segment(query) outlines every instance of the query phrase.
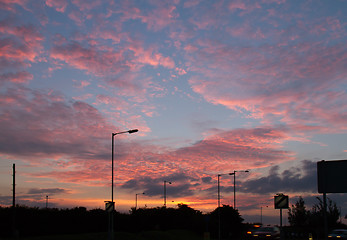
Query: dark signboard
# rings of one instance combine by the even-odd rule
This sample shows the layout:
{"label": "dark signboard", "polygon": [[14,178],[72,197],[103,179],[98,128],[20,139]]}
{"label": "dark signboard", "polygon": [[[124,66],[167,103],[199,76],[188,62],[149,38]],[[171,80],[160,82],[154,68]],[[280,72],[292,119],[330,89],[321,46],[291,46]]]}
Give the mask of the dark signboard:
{"label": "dark signboard", "polygon": [[289,208],[289,197],[286,195],[281,194],[274,196],[274,203],[275,209],[284,209]]}
{"label": "dark signboard", "polygon": [[318,193],[347,193],[347,160],[342,160],[324,161],[325,160],[317,162],[318,189]]}

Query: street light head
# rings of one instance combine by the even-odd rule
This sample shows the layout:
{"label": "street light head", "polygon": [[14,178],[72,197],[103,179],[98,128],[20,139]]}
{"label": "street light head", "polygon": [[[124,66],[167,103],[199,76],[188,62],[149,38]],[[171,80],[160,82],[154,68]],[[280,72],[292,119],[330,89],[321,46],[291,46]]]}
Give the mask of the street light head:
{"label": "street light head", "polygon": [[145,194],[145,192],[141,193],[144,194]]}
{"label": "street light head", "polygon": [[248,173],[249,171],[250,170],[246,170],[244,171]]}
{"label": "street light head", "polygon": [[234,175],[236,173],[229,173],[229,175]]}
{"label": "street light head", "polygon": [[139,129],[131,129],[133,130],[128,130],[128,133],[131,134],[139,131],[137,130]]}
{"label": "street light head", "polygon": [[169,182],[167,183],[171,184],[173,183]]}

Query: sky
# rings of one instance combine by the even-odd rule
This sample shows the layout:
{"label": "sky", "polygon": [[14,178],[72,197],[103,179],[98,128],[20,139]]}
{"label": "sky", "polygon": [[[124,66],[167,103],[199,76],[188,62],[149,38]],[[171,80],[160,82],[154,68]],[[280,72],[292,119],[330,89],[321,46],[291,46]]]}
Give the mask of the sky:
{"label": "sky", "polygon": [[[274,210],[274,195],[284,192],[292,205],[301,195],[310,209],[318,197],[316,169],[318,160],[347,160],[347,46],[347,0],[258,0],[213,1],[193,0],[126,0],[122,1],[78,0],[0,0],[0,206],[12,205],[12,165],[16,164],[16,203],[44,207],[48,196],[48,206],[61,208],[80,206],[105,209],[104,201],[111,201],[111,168],[112,134],[138,128],[138,133],[114,135],[114,196],[117,211],[128,212],[135,204],[135,198],[138,193],[138,207],[155,207],[163,205],[163,184],[167,180],[167,207],[175,207],[180,202],[203,212],[209,212],[217,208],[217,175],[220,174],[221,203],[233,206],[234,177],[227,174],[236,171],[236,206],[245,221],[279,222],[279,210]],[[340,208],[343,216],[347,215],[347,194],[327,194]]]}

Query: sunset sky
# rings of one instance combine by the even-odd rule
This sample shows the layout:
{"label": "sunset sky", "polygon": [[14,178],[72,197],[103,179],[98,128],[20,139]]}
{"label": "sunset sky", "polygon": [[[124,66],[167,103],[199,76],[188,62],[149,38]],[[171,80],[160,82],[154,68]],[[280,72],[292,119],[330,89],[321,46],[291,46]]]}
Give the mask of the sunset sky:
{"label": "sunset sky", "polygon": [[[163,205],[163,188],[164,180],[173,182],[167,185],[167,206],[172,207],[184,203],[195,209],[208,212],[217,208],[217,175],[244,170],[251,172],[236,172],[236,205],[246,222],[260,221],[261,207],[264,223],[278,223],[279,211],[274,209],[274,195],[281,193],[288,195],[292,205],[300,195],[310,208],[319,194],[317,190],[316,167],[317,161],[347,159],[347,0],[258,0],[213,1],[147,0],[102,1],[98,0],[0,0],[0,206],[12,205],[12,164],[16,164],[16,200],[18,204],[44,207],[48,195],[50,207],[73,207],[104,208],[104,201],[111,200],[111,148],[112,132],[140,129],[138,133],[115,135],[115,198],[117,211],[128,212],[135,204],[135,194],[146,192],[138,197],[138,207],[155,207]],[[233,176],[223,175],[221,179],[221,203],[233,205]],[[343,217],[347,214],[347,194],[327,194],[341,209]]]}

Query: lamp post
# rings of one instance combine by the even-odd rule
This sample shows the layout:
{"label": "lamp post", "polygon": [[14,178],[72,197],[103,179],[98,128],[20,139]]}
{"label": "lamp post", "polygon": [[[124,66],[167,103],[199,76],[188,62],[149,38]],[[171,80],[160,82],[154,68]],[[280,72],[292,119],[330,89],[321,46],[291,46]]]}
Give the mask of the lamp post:
{"label": "lamp post", "polygon": [[136,193],[135,202],[135,211],[137,208],[137,196],[141,194],[145,194],[145,192],[141,193]]}
{"label": "lamp post", "polygon": [[108,236],[109,240],[113,240],[114,230],[114,136],[125,133],[129,133],[130,134],[138,132],[138,129],[131,129],[133,130],[129,130],[120,132],[112,133],[112,184],[111,189],[112,187],[111,195],[111,199],[112,209],[110,213],[109,228],[109,232]]}
{"label": "lamp post", "polygon": [[231,175],[234,173],[230,173],[226,174],[218,174],[217,176],[217,180],[218,196],[218,239],[220,240],[221,238],[221,227],[220,210],[220,177],[224,175]]}
{"label": "lamp post", "polygon": [[250,171],[248,170],[241,170],[237,171],[233,171],[233,173],[229,174],[234,176],[234,208],[236,211],[236,172],[244,172],[248,173]]}
{"label": "lamp post", "polygon": [[166,207],[166,183],[173,184],[169,181],[164,180],[164,207]]}
{"label": "lamp post", "polygon": [[[262,209],[263,207],[261,205],[260,209],[261,211],[260,220],[261,226],[262,224]],[[267,207],[269,206],[264,206]]]}

